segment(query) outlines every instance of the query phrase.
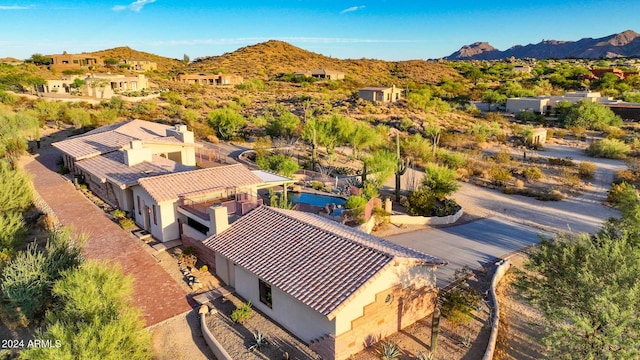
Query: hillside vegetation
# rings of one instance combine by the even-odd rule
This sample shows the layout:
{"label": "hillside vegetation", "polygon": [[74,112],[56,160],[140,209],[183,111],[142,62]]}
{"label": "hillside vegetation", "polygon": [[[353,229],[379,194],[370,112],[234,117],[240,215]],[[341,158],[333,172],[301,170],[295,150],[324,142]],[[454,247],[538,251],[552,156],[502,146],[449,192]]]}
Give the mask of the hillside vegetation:
{"label": "hillside vegetation", "polygon": [[273,40],[266,42],[241,48],[231,53],[198,59],[187,68],[194,72],[220,72],[240,75],[246,78],[254,78],[269,79],[283,73],[292,73],[306,71],[321,68],[344,72],[346,76],[361,84],[370,86],[395,84],[399,86],[407,84],[411,82],[435,84],[446,78],[456,78],[460,76],[451,67],[430,61],[417,60],[393,62],[371,59],[351,59],[345,60],[329,57],[302,49],[282,41]]}

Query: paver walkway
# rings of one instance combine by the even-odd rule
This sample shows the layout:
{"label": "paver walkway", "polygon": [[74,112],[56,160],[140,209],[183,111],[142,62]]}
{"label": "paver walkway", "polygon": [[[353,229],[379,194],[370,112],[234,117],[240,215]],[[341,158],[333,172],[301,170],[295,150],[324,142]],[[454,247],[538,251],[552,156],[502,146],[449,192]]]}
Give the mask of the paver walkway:
{"label": "paver walkway", "polygon": [[124,272],[134,278],[133,304],[142,311],[144,320],[147,326],[153,325],[192,309],[188,301],[186,293],[157,262],[140,241],[124,231],[115,223],[105,216],[103,212],[75,189],[71,182],[67,181],[54,171],[56,160],[62,155],[54,148],[47,146],[37,157],[23,161],[23,167],[32,175],[35,188],[40,195],[53,210],[63,225],[72,227],[74,234],[87,233],[88,240],[84,247],[83,252],[86,258],[118,263]]}

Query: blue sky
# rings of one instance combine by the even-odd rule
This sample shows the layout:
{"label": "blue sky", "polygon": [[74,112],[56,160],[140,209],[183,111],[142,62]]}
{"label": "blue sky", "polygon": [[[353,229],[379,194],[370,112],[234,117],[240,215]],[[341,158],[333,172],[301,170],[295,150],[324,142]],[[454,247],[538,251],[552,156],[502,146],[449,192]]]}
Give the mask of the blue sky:
{"label": "blue sky", "polygon": [[388,60],[431,59],[449,55],[464,45],[485,40],[502,51],[515,44],[537,43],[543,39],[576,40],[585,37],[601,37],[629,29],[640,32],[640,0],[601,1],[591,0],[571,1],[458,1],[452,2],[423,0],[372,1],[362,0],[335,1],[325,0],[252,1],[248,0],[194,0],[30,1],[0,0],[0,57],[28,58],[34,53],[50,54],[65,51],[72,53],[100,50],[120,46],[126,46],[168,57],[181,58],[185,53],[193,59],[200,56],[217,55],[271,39],[283,40],[302,48],[336,58],[374,58]]}

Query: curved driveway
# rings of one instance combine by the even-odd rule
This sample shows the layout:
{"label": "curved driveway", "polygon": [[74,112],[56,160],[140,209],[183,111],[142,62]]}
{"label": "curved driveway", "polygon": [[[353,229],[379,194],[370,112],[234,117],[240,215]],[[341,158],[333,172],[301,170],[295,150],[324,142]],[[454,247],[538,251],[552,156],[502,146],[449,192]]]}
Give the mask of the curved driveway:
{"label": "curved driveway", "polygon": [[[545,145],[545,151],[527,152],[528,156],[557,157],[570,157],[576,161],[588,161],[596,164],[597,172],[591,184],[580,196],[559,201],[540,201],[530,197],[507,195],[497,191],[465,183],[453,197],[464,208],[466,213],[481,219],[464,224],[443,228],[432,228],[386,237],[390,241],[422,251],[449,261],[449,265],[438,269],[438,287],[444,287],[452,280],[454,271],[464,266],[475,268],[493,261],[510,253],[537,243],[541,236],[549,236],[559,232],[582,233],[592,233],[598,230],[606,219],[619,216],[618,211],[603,205],[615,171],[625,169],[625,163],[619,160],[599,159],[585,156],[582,149],[563,145]],[[419,179],[423,174],[417,173],[402,180],[410,183],[412,178]]]}

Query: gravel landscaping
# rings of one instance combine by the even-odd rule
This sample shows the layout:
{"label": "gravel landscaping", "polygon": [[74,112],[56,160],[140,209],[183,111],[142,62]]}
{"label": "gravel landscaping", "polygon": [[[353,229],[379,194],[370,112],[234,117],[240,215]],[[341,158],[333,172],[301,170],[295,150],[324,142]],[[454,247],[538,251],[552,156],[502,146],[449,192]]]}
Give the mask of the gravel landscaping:
{"label": "gravel landscaping", "polygon": [[[245,301],[232,293],[225,297],[214,300],[211,305],[217,312],[207,316],[207,324],[210,331],[234,360],[275,359],[292,359],[307,360],[320,359],[320,357],[310,349],[301,341],[280,327],[253,307],[250,317],[242,324],[238,324],[232,321],[230,317],[233,310]],[[259,349],[247,350],[255,340],[254,336],[258,331],[266,337],[268,344]]]}

